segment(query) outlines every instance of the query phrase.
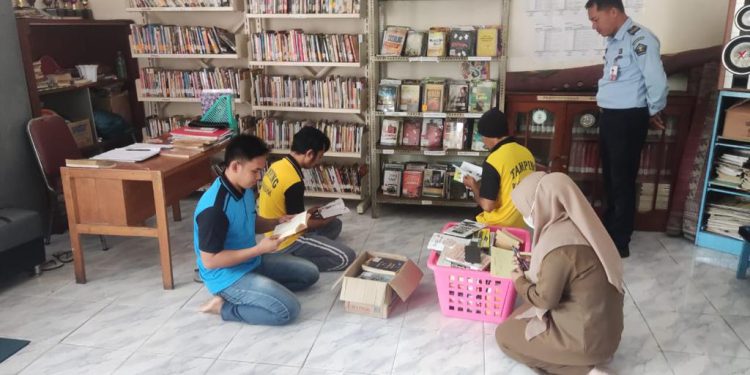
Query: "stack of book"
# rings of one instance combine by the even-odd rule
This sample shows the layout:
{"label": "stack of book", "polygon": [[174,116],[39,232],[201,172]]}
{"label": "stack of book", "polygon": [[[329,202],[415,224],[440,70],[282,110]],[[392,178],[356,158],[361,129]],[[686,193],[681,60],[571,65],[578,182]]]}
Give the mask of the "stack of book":
{"label": "stack of book", "polygon": [[477,27],[473,26],[461,26],[452,28],[442,27],[432,27],[426,31],[413,30],[408,27],[398,26],[387,26],[384,31],[380,54],[384,56],[402,56],[417,57],[421,56],[434,57],[469,57],[473,56],[488,57],[494,57],[499,55],[502,48],[500,27],[488,26]]}
{"label": "stack of book", "polygon": [[434,198],[454,200],[466,200],[470,197],[462,181],[454,179],[457,168],[454,163],[442,164],[429,164],[421,162],[409,162],[404,164],[392,162],[383,164],[383,180],[382,191],[384,195],[414,199],[425,198]]}
{"label": "stack of book", "polygon": [[192,7],[226,7],[230,6],[230,0],[130,0],[130,6],[134,8],[166,7],[183,7],[187,8]]}
{"label": "stack of book", "polygon": [[412,113],[425,112],[474,113],[483,113],[497,105],[497,82],[492,80],[467,81],[428,77],[420,81],[412,80],[382,79],[379,85],[376,110],[384,113],[393,112],[408,112]]}
{"label": "stack of book", "polygon": [[34,71],[37,90],[45,90],[53,88],[54,86],[50,80],[43,74],[42,69],[42,65],[41,60],[36,60],[38,61],[33,62],[33,69]]}
{"label": "stack of book", "polygon": [[304,183],[307,190],[318,192],[345,193],[349,193],[360,194],[362,180],[366,173],[366,169],[358,164],[347,166],[327,165],[323,164],[311,169],[303,169]]}
{"label": "stack of book", "polygon": [[230,129],[202,128],[187,127],[181,127],[170,131],[171,141],[175,148],[183,148],[200,150],[204,150],[231,137],[233,133]]}
{"label": "stack of book", "polygon": [[740,197],[725,197],[709,203],[707,209],[708,218],[706,229],[707,231],[723,235],[742,240],[738,232],[740,226],[747,225],[750,221],[750,200]]}
{"label": "stack of book", "polygon": [[259,61],[292,62],[355,63],[360,61],[359,51],[360,35],[354,34],[308,34],[298,28],[290,30],[276,31],[271,30],[250,34],[250,61]]}
{"label": "stack of book", "polygon": [[143,138],[145,139],[156,138],[168,133],[175,129],[187,126],[192,121],[198,118],[194,116],[183,116],[179,115],[167,117],[161,117],[154,115],[146,118],[146,125],[142,129]]}
{"label": "stack of book", "polygon": [[295,76],[280,76],[259,74],[254,77],[253,82],[254,105],[263,106],[298,107],[336,109],[360,109],[365,88],[365,78],[353,77],[330,76],[323,79],[314,79]]}
{"label": "stack of book", "polygon": [[249,0],[248,7],[248,12],[254,14],[358,14],[360,11],[360,0]]}
{"label": "stack of book", "polygon": [[597,142],[572,142],[571,145],[570,156],[568,166],[568,172],[575,173],[600,173],[602,172],[599,155],[599,146]]}
{"label": "stack of book", "polygon": [[330,152],[359,153],[362,151],[362,141],[364,129],[363,124],[349,123],[331,122],[323,120],[317,122],[307,121],[302,121],[284,120],[276,118],[259,118],[255,125],[255,135],[264,140],[269,146],[279,149],[289,149],[292,143],[293,137],[303,126],[312,126],[322,131],[331,141]]}
{"label": "stack of book", "polygon": [[189,98],[200,98],[202,90],[211,89],[224,89],[231,90],[236,97],[240,97],[240,81],[249,78],[249,70],[233,68],[210,68],[198,70],[172,70],[160,68],[142,68],[140,72],[140,91],[143,96],[150,97]]}
{"label": "stack of book", "polygon": [[231,54],[236,53],[235,35],[226,30],[215,27],[191,26],[183,26],[152,24],[141,25],[131,24],[131,33],[129,37],[132,53],[137,54]]}
{"label": "stack of book", "polygon": [[750,160],[750,151],[738,150],[733,150],[719,156],[714,163],[714,167],[716,174],[716,178],[711,182],[714,183],[738,189],[743,189],[743,185],[747,186],[749,184],[743,182],[750,173],[748,160]]}

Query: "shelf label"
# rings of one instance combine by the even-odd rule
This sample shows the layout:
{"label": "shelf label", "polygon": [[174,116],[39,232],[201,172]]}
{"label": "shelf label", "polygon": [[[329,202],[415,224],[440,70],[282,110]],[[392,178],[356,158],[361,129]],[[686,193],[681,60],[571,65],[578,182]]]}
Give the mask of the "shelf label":
{"label": "shelf label", "polygon": [[480,117],[484,114],[480,113],[465,113],[464,116],[464,118],[482,118]]}
{"label": "shelf label", "polygon": [[390,155],[394,154],[395,149],[383,149],[382,152],[382,154],[386,155]]}
{"label": "shelf label", "polygon": [[431,57],[421,56],[419,57],[411,57],[407,60],[410,62],[439,62],[438,57]]}
{"label": "shelf label", "polygon": [[478,56],[469,56],[468,59],[468,61],[491,61],[492,57]]}
{"label": "shelf label", "polygon": [[446,118],[447,116],[447,114],[446,113],[436,112],[423,112],[422,115],[422,117],[427,118]]}
{"label": "shelf label", "polygon": [[407,112],[383,112],[384,116],[392,116],[405,117],[408,115]]}
{"label": "shelf label", "polygon": [[475,151],[458,151],[457,154],[459,156],[480,156],[480,153]]}
{"label": "shelf label", "polygon": [[433,201],[429,200],[422,200],[421,203],[423,205],[432,205],[433,203]]}
{"label": "shelf label", "polygon": [[425,156],[445,156],[446,154],[447,153],[443,150],[425,150],[424,153]]}

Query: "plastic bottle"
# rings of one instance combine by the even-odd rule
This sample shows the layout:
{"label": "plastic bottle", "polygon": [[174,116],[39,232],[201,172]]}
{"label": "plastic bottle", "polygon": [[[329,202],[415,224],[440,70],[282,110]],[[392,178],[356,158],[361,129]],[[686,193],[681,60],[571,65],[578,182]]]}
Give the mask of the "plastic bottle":
{"label": "plastic bottle", "polygon": [[115,66],[117,78],[122,80],[127,79],[127,71],[125,61],[121,51],[118,51]]}

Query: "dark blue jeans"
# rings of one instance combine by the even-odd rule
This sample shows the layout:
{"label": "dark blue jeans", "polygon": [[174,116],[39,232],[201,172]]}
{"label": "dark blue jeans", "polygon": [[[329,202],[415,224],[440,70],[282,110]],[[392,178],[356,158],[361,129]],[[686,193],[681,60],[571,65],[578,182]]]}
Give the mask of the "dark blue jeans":
{"label": "dark blue jeans", "polygon": [[221,315],[224,321],[239,321],[256,325],[284,325],[291,322],[299,315],[301,305],[292,291],[304,290],[318,281],[319,275],[318,267],[307,260],[290,255],[282,254],[268,254],[263,256],[261,266],[246,274],[232,285],[217,294],[225,300],[221,310]]}

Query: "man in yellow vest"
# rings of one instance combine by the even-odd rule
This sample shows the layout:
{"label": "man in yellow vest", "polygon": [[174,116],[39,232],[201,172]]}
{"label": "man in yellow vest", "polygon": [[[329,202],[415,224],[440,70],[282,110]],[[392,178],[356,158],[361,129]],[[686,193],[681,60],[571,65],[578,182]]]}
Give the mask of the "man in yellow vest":
{"label": "man in yellow vest", "polygon": [[[258,215],[270,219],[277,219],[287,215],[294,215],[305,211],[304,195],[305,187],[302,169],[310,169],[320,164],[324,154],[330,147],[330,141],[326,135],[316,128],[306,126],[294,135],[290,154],[272,164],[263,178],[260,190],[258,205]],[[344,270],[356,257],[355,250],[336,240],[342,229],[342,222],[337,218],[321,219],[309,218],[307,232],[288,237],[278,247],[280,254],[291,254],[311,261],[323,272]]]}
{"label": "man in yellow vest", "polygon": [[511,199],[511,192],[527,175],[535,171],[535,160],[531,152],[509,135],[508,125],[505,114],[497,108],[493,108],[482,115],[477,124],[479,133],[486,148],[490,150],[490,154],[485,160],[482,167],[482,176],[479,182],[469,176],[464,176],[464,185],[473,192],[475,200],[483,212],[476,216],[476,221],[489,225],[524,228],[524,221],[522,215],[518,212]]}

